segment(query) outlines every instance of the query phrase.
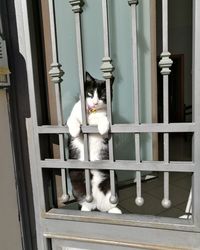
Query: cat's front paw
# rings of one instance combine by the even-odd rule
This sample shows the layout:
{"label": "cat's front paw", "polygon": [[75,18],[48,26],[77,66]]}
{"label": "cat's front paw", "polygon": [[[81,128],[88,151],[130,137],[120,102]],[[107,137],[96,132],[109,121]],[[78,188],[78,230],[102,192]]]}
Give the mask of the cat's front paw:
{"label": "cat's front paw", "polygon": [[106,116],[103,120],[102,118],[98,124],[98,130],[101,135],[104,135],[108,133],[109,129],[109,122],[107,118]]}
{"label": "cat's front paw", "polygon": [[70,135],[73,137],[78,137],[80,133],[81,129],[80,128],[80,124],[75,122],[73,123],[67,123],[69,130]]}

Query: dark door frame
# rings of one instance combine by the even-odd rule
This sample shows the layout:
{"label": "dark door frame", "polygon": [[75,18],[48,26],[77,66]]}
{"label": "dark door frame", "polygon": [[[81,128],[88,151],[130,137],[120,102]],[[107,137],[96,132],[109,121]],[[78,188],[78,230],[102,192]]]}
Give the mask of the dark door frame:
{"label": "dark door frame", "polygon": [[[31,179],[29,156],[28,149],[26,125],[26,118],[30,118],[30,111],[28,85],[26,63],[25,59],[20,52],[20,48],[16,13],[16,6],[20,6],[16,0],[0,0],[0,14],[2,18],[3,34],[7,44],[8,59],[9,67],[11,72],[10,79],[11,85],[8,89],[9,97],[9,104],[11,124],[11,135],[15,160],[15,172],[17,195],[19,210],[19,217],[21,228],[21,233],[23,249],[32,250],[37,250],[36,230],[35,221],[35,216],[33,199]],[[38,102],[37,104],[39,112],[38,113],[38,121],[47,123],[48,117],[46,109],[46,93],[45,84],[40,84],[45,82],[43,75],[43,53],[41,53],[41,43],[42,45],[41,35],[39,1],[27,1],[29,18],[29,24],[32,41],[35,47],[33,48],[34,74],[36,81],[36,94]]]}

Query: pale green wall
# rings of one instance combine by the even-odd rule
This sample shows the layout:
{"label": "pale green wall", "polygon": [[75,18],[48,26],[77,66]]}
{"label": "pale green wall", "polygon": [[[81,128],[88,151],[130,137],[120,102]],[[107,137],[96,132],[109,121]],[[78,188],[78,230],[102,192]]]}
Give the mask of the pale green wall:
{"label": "pale green wall", "polygon": [[[134,121],[133,100],[132,56],[131,33],[131,13],[128,1],[120,0],[109,0],[109,7],[110,34],[111,52],[111,56],[115,69],[114,73],[115,79],[113,93],[113,119],[114,123],[131,123]],[[69,2],[65,0],[55,0],[58,41],[59,60],[63,67],[62,68],[65,72],[62,85],[62,100],[65,120],[66,120],[76,99],[79,94],[79,86],[76,48],[74,15],[71,9]],[[101,0],[86,0],[83,9],[82,17],[83,39],[83,49],[85,69],[91,73],[94,77],[102,79],[102,74],[100,67],[102,63],[103,53],[103,33]],[[151,122],[151,69],[150,65],[151,61],[150,52],[150,0],[140,1],[138,8],[138,43],[139,47],[138,51],[139,59],[139,73],[141,89],[140,88],[141,122]],[[115,135],[115,151],[117,159],[134,159],[134,135]],[[143,159],[151,160],[152,156],[151,139],[151,135],[141,136],[142,142]]]}

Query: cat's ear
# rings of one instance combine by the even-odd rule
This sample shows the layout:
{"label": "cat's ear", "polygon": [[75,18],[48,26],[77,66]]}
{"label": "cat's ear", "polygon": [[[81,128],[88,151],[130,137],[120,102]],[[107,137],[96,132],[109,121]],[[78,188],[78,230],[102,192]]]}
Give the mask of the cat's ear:
{"label": "cat's ear", "polygon": [[86,82],[94,82],[95,80],[87,71],[86,74]]}

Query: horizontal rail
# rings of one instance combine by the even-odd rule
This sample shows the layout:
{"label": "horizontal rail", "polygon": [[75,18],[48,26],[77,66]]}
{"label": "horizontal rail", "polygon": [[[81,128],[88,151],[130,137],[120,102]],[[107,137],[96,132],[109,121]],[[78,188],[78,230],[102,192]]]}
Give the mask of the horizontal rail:
{"label": "horizontal rail", "polygon": [[68,127],[56,125],[42,125],[44,126],[40,126],[36,127],[38,128],[38,133],[41,134],[61,134],[68,133]]}
{"label": "horizontal rail", "polygon": [[199,231],[199,229],[194,226],[192,220],[186,220],[175,218],[168,218],[162,217],[152,216],[140,215],[134,214],[128,215],[130,214],[114,215],[116,214],[98,213],[95,212],[91,213],[86,213],[78,211],[59,208],[58,210],[54,208],[43,214],[44,219],[72,221],[83,222],[93,222],[107,224],[123,225],[139,227],[157,228],[166,229],[176,230],[191,231]]}
{"label": "horizontal rail", "polygon": [[54,159],[47,159],[42,161],[41,162],[41,167],[44,168],[67,168],[88,169],[98,169],[111,170],[109,169],[116,170],[122,170],[143,171],[154,171],[167,172],[165,171],[174,172],[189,172],[193,173],[195,170],[195,164],[192,162],[173,162],[165,163],[161,161],[143,161],[139,163],[135,161],[118,160],[113,162],[112,162],[108,160],[91,162],[72,160],[65,161]]}
{"label": "horizontal rail", "polygon": [[[171,133],[182,132],[195,132],[195,123],[168,123],[170,124],[156,123],[148,124],[144,123],[146,124],[119,124],[111,125],[110,133],[115,133],[163,133],[167,132]],[[64,126],[43,125],[45,126],[38,126],[38,133],[41,134],[59,134],[68,133],[68,128]],[[97,126],[82,126],[82,129],[81,127],[83,133],[98,133]]]}

